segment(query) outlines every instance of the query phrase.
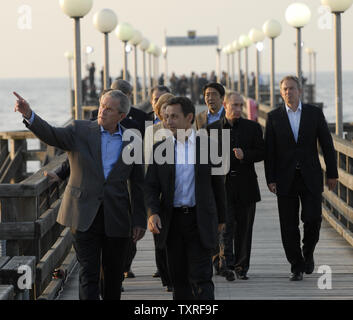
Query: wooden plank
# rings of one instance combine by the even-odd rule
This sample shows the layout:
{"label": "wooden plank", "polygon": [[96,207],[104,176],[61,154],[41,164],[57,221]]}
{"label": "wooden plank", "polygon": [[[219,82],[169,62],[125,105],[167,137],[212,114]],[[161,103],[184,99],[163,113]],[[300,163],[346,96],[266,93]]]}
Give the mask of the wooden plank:
{"label": "wooden plank", "polygon": [[67,253],[70,249],[72,245],[72,237],[71,233],[70,228],[65,228],[61,235],[50,250],[45,254],[37,265],[36,273],[37,275],[37,295],[38,297],[49,283],[51,279],[54,269],[58,267],[63,260],[64,260]]}
{"label": "wooden plank", "polygon": [[1,268],[1,267],[7,263],[10,259],[10,257],[8,256],[0,256],[0,270]]}
{"label": "wooden plank", "polygon": [[61,199],[58,199],[58,200],[54,202],[50,209],[48,209],[45,213],[41,215],[39,219],[35,222],[37,230],[38,236],[41,238],[55,225],[58,212],[59,209],[61,204]]}
{"label": "wooden plank", "polygon": [[65,282],[66,280],[67,275],[70,274],[73,269],[77,263],[77,260],[75,252],[73,248],[72,247],[69,253],[65,259],[63,263],[58,269],[65,275],[64,278],[53,279],[46,288],[38,299],[39,300],[53,300],[56,298],[59,291]]}
{"label": "wooden plank", "polygon": [[10,163],[4,171],[1,177],[0,178],[0,183],[6,183],[10,181],[15,175],[19,175],[18,172],[21,168],[23,163],[23,153],[22,153],[24,149],[23,147],[19,147]]}
{"label": "wooden plank", "polygon": [[0,300],[13,300],[14,296],[14,289],[13,285],[0,285]]}
{"label": "wooden plank", "polygon": [[48,188],[48,178],[44,176],[44,170],[53,171],[58,170],[62,163],[66,160],[67,156],[66,154],[62,154],[54,159],[46,166],[42,168],[37,172],[31,176],[20,183],[16,184],[10,184],[6,183],[0,184],[0,198],[17,198],[38,196]]}
{"label": "wooden plank", "polygon": [[29,239],[31,240],[36,238],[36,235],[35,226],[34,222],[8,222],[6,223],[0,223],[0,232],[2,240],[20,240]]}

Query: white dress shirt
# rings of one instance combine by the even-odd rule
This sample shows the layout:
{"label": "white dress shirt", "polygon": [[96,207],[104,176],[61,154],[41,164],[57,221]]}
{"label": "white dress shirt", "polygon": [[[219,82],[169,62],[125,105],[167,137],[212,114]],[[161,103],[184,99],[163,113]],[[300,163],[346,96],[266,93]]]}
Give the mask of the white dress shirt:
{"label": "white dress shirt", "polygon": [[295,112],[290,108],[286,105],[286,109],[287,111],[288,117],[292,130],[296,143],[298,141],[298,137],[300,122],[301,115],[302,109],[302,104],[300,100],[297,110]]}
{"label": "white dress shirt", "polygon": [[191,135],[185,141],[185,143],[181,142],[174,138],[175,146],[175,180],[174,203],[174,207],[183,207],[181,206],[193,207],[196,205],[195,194],[195,161],[196,139],[196,135],[193,129]]}

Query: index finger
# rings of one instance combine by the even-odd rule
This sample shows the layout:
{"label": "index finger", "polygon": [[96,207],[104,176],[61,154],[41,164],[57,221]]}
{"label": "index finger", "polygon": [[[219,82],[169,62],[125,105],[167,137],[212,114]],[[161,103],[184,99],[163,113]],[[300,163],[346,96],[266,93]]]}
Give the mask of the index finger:
{"label": "index finger", "polygon": [[12,93],[20,100],[24,100],[18,93],[14,92]]}

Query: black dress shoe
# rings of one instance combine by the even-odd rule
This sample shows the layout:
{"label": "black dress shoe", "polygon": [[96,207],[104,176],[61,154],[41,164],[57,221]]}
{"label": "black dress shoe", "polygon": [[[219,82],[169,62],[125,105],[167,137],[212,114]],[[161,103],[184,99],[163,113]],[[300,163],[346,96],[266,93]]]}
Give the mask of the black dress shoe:
{"label": "black dress shoe", "polygon": [[313,257],[309,257],[311,258],[305,260],[305,273],[308,274],[312,274],[315,268],[315,265]]}
{"label": "black dress shoe", "polygon": [[234,273],[230,270],[228,270],[227,275],[225,277],[227,281],[234,281],[235,279]]}
{"label": "black dress shoe", "polygon": [[166,291],[169,292],[173,292],[173,287],[171,286],[167,286]]}
{"label": "black dress shoe", "polygon": [[303,272],[295,272],[291,274],[290,277],[290,281],[299,281],[303,280]]}
{"label": "black dress shoe", "polygon": [[135,274],[130,270],[128,272],[124,272],[124,277],[127,278],[135,278]]}
{"label": "black dress shoe", "polygon": [[241,280],[248,280],[249,278],[247,276],[246,272],[240,271],[242,272],[235,272],[237,278]]}
{"label": "black dress shoe", "polygon": [[158,270],[151,276],[154,278],[159,278],[160,276],[159,270]]}

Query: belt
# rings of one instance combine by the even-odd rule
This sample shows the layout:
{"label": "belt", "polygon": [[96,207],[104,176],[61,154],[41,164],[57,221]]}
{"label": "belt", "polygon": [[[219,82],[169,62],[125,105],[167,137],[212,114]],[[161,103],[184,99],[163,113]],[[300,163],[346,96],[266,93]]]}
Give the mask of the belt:
{"label": "belt", "polygon": [[237,176],[239,172],[234,170],[230,170],[228,174],[229,177],[236,177]]}
{"label": "belt", "polygon": [[196,206],[192,207],[183,206],[181,207],[174,207],[174,211],[177,212],[181,213],[188,214],[195,212]]}

